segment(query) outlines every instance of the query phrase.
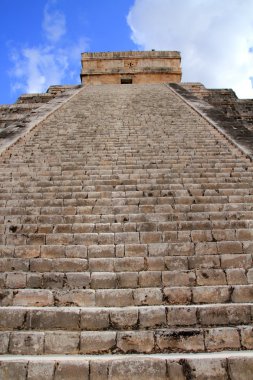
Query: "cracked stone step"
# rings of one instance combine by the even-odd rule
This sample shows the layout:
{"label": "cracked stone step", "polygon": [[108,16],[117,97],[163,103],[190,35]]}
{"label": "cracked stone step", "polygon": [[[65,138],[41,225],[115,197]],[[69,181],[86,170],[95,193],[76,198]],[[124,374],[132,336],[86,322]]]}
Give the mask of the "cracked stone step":
{"label": "cracked stone step", "polygon": [[249,346],[252,342],[252,335],[253,307],[251,303],[245,304],[230,304],[170,306],[145,306],[120,308],[106,307],[86,307],[78,308],[60,307],[56,308],[52,307],[2,307],[0,310],[0,331],[31,330],[39,330],[45,331],[50,330],[85,331],[92,330],[98,331],[106,330],[144,330],[158,328],[169,328],[176,327],[178,328],[191,327],[197,328],[202,327],[240,326],[246,339],[247,338]]}
{"label": "cracked stone step", "polygon": [[135,354],[109,355],[88,355],[85,357],[78,355],[62,355],[52,356],[48,355],[40,356],[36,355],[32,356],[20,356],[2,355],[0,362],[0,375],[4,378],[9,379],[22,380],[26,378],[30,380],[37,379],[44,379],[46,374],[48,380],[66,380],[79,378],[83,380],[95,380],[99,379],[104,380],[174,380],[176,375],[179,380],[198,379],[205,379],[207,374],[217,380],[236,380],[240,379],[245,380],[249,380],[253,370],[253,356],[252,352],[233,351],[235,352],[192,354],[171,354],[157,355],[151,354],[139,355]]}
{"label": "cracked stone step", "polygon": [[155,330],[123,331],[84,331],[80,332],[74,331],[47,331],[43,332],[35,331],[10,331],[0,332],[1,342],[1,354],[32,355],[55,354],[83,354],[87,355],[91,354],[112,353],[146,353],[195,352],[206,352],[230,350],[241,350],[253,348],[252,337],[252,326],[243,326],[241,327],[190,328],[157,329]]}
{"label": "cracked stone step", "polygon": [[252,302],[253,285],[213,286],[182,287],[169,287],[159,288],[155,287],[149,288],[139,288],[133,289],[129,288],[115,289],[57,289],[53,290],[45,289],[1,289],[0,294],[0,305],[3,306],[67,306],[84,306],[117,307],[140,306],[171,305],[177,304],[180,305],[219,303],[239,303]]}

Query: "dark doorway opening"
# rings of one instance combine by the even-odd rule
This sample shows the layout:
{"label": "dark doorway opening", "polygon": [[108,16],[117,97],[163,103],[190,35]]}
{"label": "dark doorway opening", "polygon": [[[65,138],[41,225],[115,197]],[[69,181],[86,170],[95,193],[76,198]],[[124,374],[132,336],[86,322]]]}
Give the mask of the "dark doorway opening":
{"label": "dark doorway opening", "polygon": [[132,78],[121,78],[121,84],[132,84]]}

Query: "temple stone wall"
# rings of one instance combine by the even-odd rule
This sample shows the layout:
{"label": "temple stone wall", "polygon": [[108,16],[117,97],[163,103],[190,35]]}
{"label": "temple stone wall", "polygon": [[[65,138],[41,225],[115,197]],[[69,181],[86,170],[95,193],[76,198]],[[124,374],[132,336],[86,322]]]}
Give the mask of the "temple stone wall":
{"label": "temple stone wall", "polygon": [[82,53],[82,65],[81,80],[83,84],[120,84],[122,80],[127,80],[133,84],[146,83],[180,82],[181,78],[181,66],[180,68],[181,57],[179,52],[171,51],[157,51],[131,52],[125,52],[91,53]]}

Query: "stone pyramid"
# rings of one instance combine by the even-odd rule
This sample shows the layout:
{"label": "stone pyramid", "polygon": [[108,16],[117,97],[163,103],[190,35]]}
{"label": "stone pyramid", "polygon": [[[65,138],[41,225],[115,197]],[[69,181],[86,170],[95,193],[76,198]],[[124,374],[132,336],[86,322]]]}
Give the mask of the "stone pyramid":
{"label": "stone pyramid", "polygon": [[253,380],[253,264],[253,169],[251,144],[253,133],[242,124],[239,135],[232,127],[233,122],[216,109],[196,97],[182,84],[147,83],[126,85],[115,84],[63,87],[52,87],[46,95],[26,95],[14,106],[0,109],[4,126],[1,133],[0,182],[0,380],[60,380],[64,379],[103,380],[181,380],[206,379]]}

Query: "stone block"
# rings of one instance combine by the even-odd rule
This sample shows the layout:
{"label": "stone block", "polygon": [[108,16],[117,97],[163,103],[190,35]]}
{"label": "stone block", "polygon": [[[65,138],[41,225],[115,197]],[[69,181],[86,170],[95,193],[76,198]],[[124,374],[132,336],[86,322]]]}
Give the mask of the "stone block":
{"label": "stone block", "polygon": [[44,258],[64,258],[65,256],[65,246],[61,246],[57,245],[56,246],[52,245],[47,245],[49,246],[42,246],[41,249],[41,257]]}
{"label": "stone block", "polygon": [[[165,257],[164,260],[166,269],[170,270],[168,271],[188,270],[188,258],[186,257],[182,257],[179,256],[175,257]],[[191,258],[193,257],[189,257],[189,259]]]}
{"label": "stone block", "polygon": [[129,306],[133,304],[133,297],[132,290],[124,289],[105,289],[101,290],[97,290],[96,293],[96,306],[108,306],[106,307],[112,306],[116,307],[125,306]]}
{"label": "stone block", "polygon": [[44,273],[43,276],[43,288],[50,289],[62,289],[63,287],[64,278],[64,274],[60,273]]}
{"label": "stone block", "polygon": [[118,288],[137,288],[138,286],[138,272],[120,272],[122,273],[117,273],[117,282]]}
{"label": "stone block", "polygon": [[84,289],[89,287],[90,283],[90,273],[88,272],[79,273],[73,272],[75,273],[66,273],[66,282],[65,286],[70,289]]}
{"label": "stone block", "polygon": [[55,291],[54,293],[56,301],[57,306],[64,306],[68,305],[85,307],[86,306],[95,306],[95,292],[94,290],[84,289],[75,289],[77,290],[61,291]]}
{"label": "stone block", "polygon": [[175,361],[167,360],[167,369],[168,379],[166,380],[187,380],[187,379],[184,373],[185,372],[183,367],[180,363]]}
{"label": "stone block", "polygon": [[18,361],[18,360],[14,362],[10,361],[3,362],[5,361],[0,361],[0,379],[3,380],[23,380],[27,378],[27,371],[28,363],[25,361]]}
{"label": "stone block", "polygon": [[86,361],[68,361],[67,358],[64,362],[62,361],[58,362],[56,366],[55,374],[54,376],[54,380],[74,380],[78,379],[83,380],[89,380],[89,364],[88,360]]}
{"label": "stone block", "polygon": [[112,326],[114,330],[118,329],[122,330],[122,329],[126,330],[132,328],[137,325],[138,321],[138,309],[136,308],[123,308],[121,309],[112,309],[110,312],[110,321]]}
{"label": "stone block", "polygon": [[78,332],[61,332],[55,331],[57,332],[45,332],[45,354],[77,354],[79,353],[79,349],[80,333]]}
{"label": "stone block", "polygon": [[227,328],[223,327],[225,328],[216,328],[207,330],[205,334],[205,341],[206,349],[209,351],[232,350],[230,349],[240,349],[240,340],[239,333],[236,328]]}
{"label": "stone block", "polygon": [[220,241],[222,242],[217,242],[218,253],[223,254],[238,254],[243,253],[242,247],[242,243],[234,241]]}
{"label": "stone block", "polygon": [[176,304],[189,304],[191,301],[192,297],[192,293],[190,288],[186,287],[175,287],[169,288],[171,287],[167,287],[163,289],[163,291],[164,297],[167,303],[171,305]]}
{"label": "stone block", "polygon": [[109,353],[115,348],[116,342],[116,332],[110,331],[100,331],[99,333],[91,331],[83,332],[81,334],[80,349],[80,353],[85,354],[92,354]]}
{"label": "stone block", "polygon": [[112,245],[92,245],[88,247],[88,257],[91,258],[102,258],[111,257],[115,257],[115,247],[112,243]]}
{"label": "stone block", "polygon": [[[227,269],[226,271],[227,279],[227,283],[230,285],[247,285],[249,281],[251,284],[249,275],[250,269],[248,272],[248,280],[244,269],[240,268],[233,268],[231,269]],[[252,284],[253,282],[253,275],[252,277]]]}
{"label": "stone block", "polygon": [[96,308],[92,309],[81,310],[81,319],[80,326],[81,330],[103,330],[108,329],[109,325],[109,311],[105,309]]}
{"label": "stone block", "polygon": [[228,315],[229,311],[227,307],[215,305],[211,307],[207,306],[204,308],[199,308],[198,312],[199,314],[199,320],[202,326],[223,325],[228,325],[229,323],[229,317]]}
{"label": "stone block", "polygon": [[5,308],[0,308],[0,330],[16,330],[21,329],[22,326],[25,320],[26,312],[25,310],[19,309],[21,310],[16,310]]}
{"label": "stone block", "polygon": [[80,320],[79,310],[75,310],[70,308],[62,310],[55,308],[55,310],[49,309],[51,310],[32,310],[32,309],[28,311],[28,318],[29,324],[28,328],[39,330],[51,330],[55,329],[68,330],[79,330],[79,318]]}
{"label": "stone block", "polygon": [[112,380],[159,380],[167,380],[166,371],[166,361],[162,359],[150,358],[127,358],[113,361],[110,365],[109,370],[109,379]]}
{"label": "stone block", "polygon": [[215,242],[197,242],[195,247],[195,251],[196,255],[216,255],[218,252],[217,243]]}
{"label": "stone block", "polygon": [[156,341],[159,348],[165,352],[175,352],[179,351],[190,352],[197,352],[205,350],[204,341],[204,337],[203,332],[197,329],[189,329],[185,330],[179,329],[180,330],[169,331],[171,330],[158,331],[156,334]]}
{"label": "stone block", "polygon": [[133,291],[134,303],[136,306],[140,305],[159,305],[162,303],[163,299],[162,291],[160,289],[154,288],[142,288],[138,289],[134,289]]}
{"label": "stone block", "polygon": [[154,336],[153,332],[145,331],[126,331],[124,332],[118,332],[117,335],[117,347],[124,353],[132,352],[141,353],[150,353],[153,351],[154,347]]}
{"label": "stone block", "polygon": [[199,303],[225,303],[229,301],[230,299],[230,294],[231,292],[229,287],[221,287],[223,286],[217,287],[206,286],[204,287],[197,287],[192,289],[193,302],[196,304]]}
{"label": "stone block", "polygon": [[240,286],[234,287],[231,298],[232,302],[240,302],[238,303],[247,302],[252,302],[253,298],[253,286],[251,285],[247,285],[249,286]]}
{"label": "stone block", "polygon": [[147,256],[147,245],[145,244],[126,244],[125,247],[125,256],[130,257],[138,257]]}
{"label": "stone block", "polygon": [[253,327],[249,326],[242,326],[241,328],[240,326],[241,343],[243,348],[248,350],[252,350],[253,348]]}
{"label": "stone block", "polygon": [[54,373],[55,363],[53,362],[34,361],[30,361],[28,367],[28,373],[27,380],[46,380],[44,379],[50,380],[54,380]]}
{"label": "stone block", "polygon": [[65,247],[66,257],[69,258],[79,258],[83,259],[87,258],[87,247],[83,245],[69,245]]}
{"label": "stone block", "polygon": [[44,333],[42,332],[12,332],[10,335],[9,352],[10,354],[19,355],[39,355],[43,354],[44,350]]}
{"label": "stone block", "polygon": [[252,265],[252,259],[251,255],[239,254],[223,254],[221,257],[221,268],[227,269],[228,268],[240,268],[249,269]]}
{"label": "stone block", "polygon": [[163,257],[148,257],[146,260],[147,270],[156,271],[161,271],[166,270],[165,263],[165,258]]}
{"label": "stone block", "polygon": [[108,289],[115,288],[116,286],[116,275],[115,273],[103,272],[94,272],[92,273],[91,274],[91,288],[96,289],[100,289],[98,288],[104,289]]}
{"label": "stone block", "polygon": [[1,356],[3,354],[8,354],[8,350],[9,344],[10,333],[8,332],[4,332],[0,331],[0,352]]}
{"label": "stone block", "polygon": [[[202,380],[228,380],[228,377],[226,367],[226,360],[224,359],[218,359],[206,358],[204,359],[191,359],[187,360],[188,368],[190,368],[193,378],[192,376],[193,379]],[[184,362],[180,359],[180,363]]]}
{"label": "stone block", "polygon": [[160,271],[142,271],[140,272],[139,273],[139,286],[142,287],[157,287],[161,286],[162,280],[162,276]]}
{"label": "stone block", "polygon": [[140,271],[144,270],[145,265],[144,264],[144,258],[132,257],[128,257],[124,258],[117,258],[115,261],[115,271],[118,272],[129,272]]}
{"label": "stone block", "polygon": [[166,325],[166,312],[165,307],[144,307],[139,309],[139,324],[142,329],[151,328],[162,327]]}
{"label": "stone block", "polygon": [[195,286],[196,276],[194,272],[195,271],[170,271],[166,272],[163,272],[162,275],[163,284],[165,287],[168,286]]}
{"label": "stone block", "polygon": [[24,288],[26,287],[26,273],[9,273],[7,274],[6,283],[6,287],[9,288],[15,289]]}
{"label": "stone block", "polygon": [[90,379],[88,380],[108,380],[109,366],[109,362],[106,360],[91,360],[90,363]]}
{"label": "stone block", "polygon": [[198,270],[196,271],[197,279],[197,285],[202,285],[200,286],[207,285],[207,286],[214,285],[226,285],[226,278],[225,273],[223,270],[219,269],[204,269],[202,270]]}
{"label": "stone block", "polygon": [[153,243],[148,245],[148,252],[149,256],[156,256],[154,257],[164,256],[168,255],[169,245],[168,243]]}
{"label": "stone block", "polygon": [[229,379],[232,380],[248,380],[252,379],[253,367],[253,359],[252,357],[244,358],[234,357],[236,358],[228,358],[228,365]]}
{"label": "stone block", "polygon": [[170,326],[191,326],[197,324],[197,318],[196,313],[197,315],[197,309],[195,308],[185,306],[179,307],[173,307],[168,306],[167,309],[167,325]]}

